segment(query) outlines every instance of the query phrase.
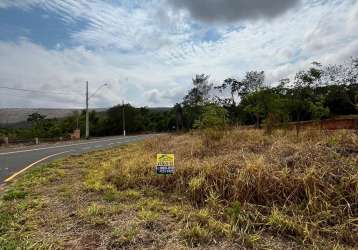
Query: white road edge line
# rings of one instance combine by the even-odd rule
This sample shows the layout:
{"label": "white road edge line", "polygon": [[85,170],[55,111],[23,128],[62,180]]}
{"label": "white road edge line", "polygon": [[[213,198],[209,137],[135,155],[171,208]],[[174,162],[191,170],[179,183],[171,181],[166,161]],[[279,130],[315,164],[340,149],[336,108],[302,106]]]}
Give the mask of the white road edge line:
{"label": "white road edge line", "polygon": [[4,181],[5,183],[10,181],[20,174],[24,172],[30,168],[41,162],[42,162],[52,157],[67,153],[72,152],[72,150],[68,150],[70,151],[66,151],[59,153],[53,154],[43,158],[29,165],[20,171],[19,171],[8,178]]}
{"label": "white road edge line", "polygon": [[[127,138],[113,138],[115,139],[99,140],[98,140],[90,142],[80,143],[76,144],[72,144],[57,146],[50,147],[38,148],[26,150],[15,151],[9,152],[0,153],[0,157],[2,155],[6,155],[20,153],[36,151],[44,150],[49,149],[62,148],[76,146],[81,145],[94,144],[92,143],[105,142],[107,141],[122,140]],[[130,138],[135,138],[140,136],[134,136]]]}

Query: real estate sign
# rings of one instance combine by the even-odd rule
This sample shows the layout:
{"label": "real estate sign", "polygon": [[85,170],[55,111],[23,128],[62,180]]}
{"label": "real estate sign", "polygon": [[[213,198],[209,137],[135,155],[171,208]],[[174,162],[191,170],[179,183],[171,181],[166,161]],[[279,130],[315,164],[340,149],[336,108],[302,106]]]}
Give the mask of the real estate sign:
{"label": "real estate sign", "polygon": [[170,175],[174,174],[175,169],[174,164],[174,154],[157,154],[157,170],[156,168],[157,174],[164,175]]}

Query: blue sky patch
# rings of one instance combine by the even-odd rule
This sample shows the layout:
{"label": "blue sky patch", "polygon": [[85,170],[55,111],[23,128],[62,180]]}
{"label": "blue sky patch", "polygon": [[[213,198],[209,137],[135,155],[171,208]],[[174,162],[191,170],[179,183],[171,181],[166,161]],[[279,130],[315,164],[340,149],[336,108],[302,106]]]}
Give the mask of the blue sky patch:
{"label": "blue sky patch", "polygon": [[6,9],[0,9],[0,40],[7,41],[13,41],[23,37],[25,37],[38,44],[50,49],[55,48],[59,45],[62,47],[72,46],[71,36],[73,33],[82,29],[86,26],[85,22],[65,23],[58,14],[38,8],[34,8],[30,10],[24,10],[16,8],[10,8]]}

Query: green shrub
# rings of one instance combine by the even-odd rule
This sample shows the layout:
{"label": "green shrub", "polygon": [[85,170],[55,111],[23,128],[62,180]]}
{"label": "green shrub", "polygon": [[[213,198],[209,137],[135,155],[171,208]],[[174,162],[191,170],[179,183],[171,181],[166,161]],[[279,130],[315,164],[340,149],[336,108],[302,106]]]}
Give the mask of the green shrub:
{"label": "green shrub", "polygon": [[221,128],[225,127],[226,123],[227,116],[227,112],[224,108],[214,104],[209,104],[205,106],[204,106],[201,114],[198,120],[196,120],[194,124],[194,128],[204,129],[211,128]]}
{"label": "green shrub", "polygon": [[7,201],[19,199],[24,199],[28,194],[28,193],[21,189],[12,189],[8,191],[4,194],[3,199]]}

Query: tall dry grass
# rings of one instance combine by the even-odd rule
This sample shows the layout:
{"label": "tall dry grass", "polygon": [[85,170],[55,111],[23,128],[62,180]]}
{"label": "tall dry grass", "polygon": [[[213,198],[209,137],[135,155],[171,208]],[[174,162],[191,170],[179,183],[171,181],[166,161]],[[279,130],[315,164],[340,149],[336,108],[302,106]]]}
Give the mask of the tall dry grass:
{"label": "tall dry grass", "polygon": [[[246,130],[233,129],[225,131],[206,131],[177,135],[162,136],[149,139],[141,145],[137,145],[112,163],[112,170],[106,174],[106,180],[121,189],[151,186],[169,192],[173,192],[185,195],[196,206],[208,206],[218,210],[218,216],[230,221],[239,229],[265,231],[294,238],[309,244],[326,244],[326,242],[346,244],[357,247],[358,231],[358,136],[356,132],[348,131],[329,132],[315,131],[305,131],[298,138],[295,132],[285,131],[278,131],[269,136],[258,130]],[[156,176],[155,171],[155,157],[156,153],[175,153],[176,173],[172,176]]]}

